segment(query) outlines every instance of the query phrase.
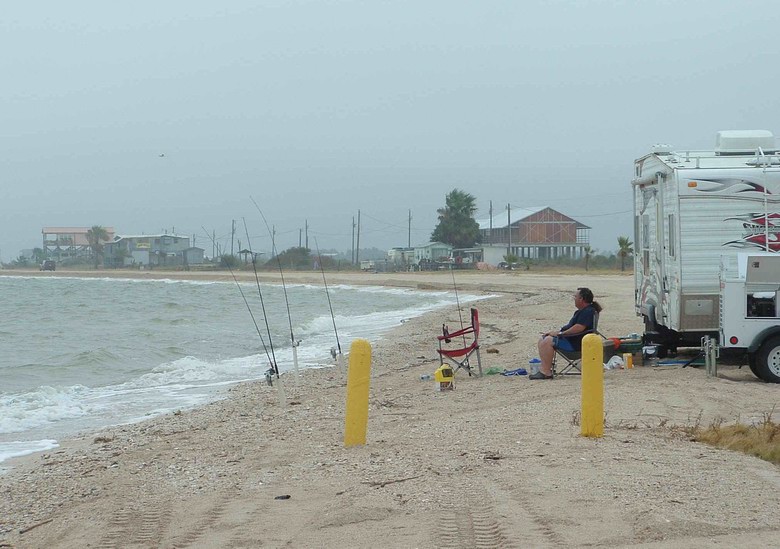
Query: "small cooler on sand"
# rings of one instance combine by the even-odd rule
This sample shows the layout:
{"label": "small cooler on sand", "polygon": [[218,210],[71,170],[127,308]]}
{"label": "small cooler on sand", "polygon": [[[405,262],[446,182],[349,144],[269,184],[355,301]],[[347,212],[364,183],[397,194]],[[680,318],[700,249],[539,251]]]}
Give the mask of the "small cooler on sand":
{"label": "small cooler on sand", "polygon": [[437,390],[441,391],[454,390],[454,373],[451,367],[443,365],[437,369],[434,374],[434,378]]}

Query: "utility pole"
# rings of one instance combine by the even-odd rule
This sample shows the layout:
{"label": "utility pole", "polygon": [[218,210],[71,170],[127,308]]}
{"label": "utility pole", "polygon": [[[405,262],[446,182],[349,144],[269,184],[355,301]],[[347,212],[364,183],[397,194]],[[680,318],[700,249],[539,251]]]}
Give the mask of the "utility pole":
{"label": "utility pole", "polygon": [[488,233],[489,239],[489,243],[492,244],[492,230],[493,226],[492,222],[493,214],[493,209],[492,200],[490,200],[489,205],[489,214],[490,218],[489,225],[489,229]]}
{"label": "utility pole", "polygon": [[508,232],[508,238],[507,255],[511,255],[511,207],[509,203],[507,205],[507,218],[508,222],[507,226]]}
{"label": "utility pole", "polygon": [[355,262],[358,266],[359,264],[359,257],[360,235],[360,210],[358,210],[357,223],[357,236],[356,245]]}
{"label": "utility pole", "polygon": [[411,225],[412,217],[411,208],[408,212],[408,241],[407,248],[411,248]]}
{"label": "utility pole", "polygon": [[305,245],[306,249],[309,249],[308,232],[308,220],[305,220]]}
{"label": "utility pole", "polygon": [[299,243],[298,247],[300,248],[302,245],[302,229],[299,228]]}
{"label": "utility pole", "polygon": [[231,241],[231,256],[234,255],[234,248],[235,228],[235,220],[232,220]]}
{"label": "utility pole", "polygon": [[353,216],[352,221],[352,238],[351,243],[352,247],[351,252],[351,262],[354,266],[355,262],[355,226],[356,228],[355,220],[355,216]]}

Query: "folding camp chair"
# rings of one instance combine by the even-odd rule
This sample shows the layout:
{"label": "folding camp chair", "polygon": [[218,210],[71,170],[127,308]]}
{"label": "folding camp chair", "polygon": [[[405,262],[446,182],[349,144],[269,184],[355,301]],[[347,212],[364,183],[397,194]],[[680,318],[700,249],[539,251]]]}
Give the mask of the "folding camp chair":
{"label": "folding camp chair", "polygon": [[[482,370],[479,349],[479,323],[478,310],[475,308],[471,308],[471,325],[456,332],[450,333],[445,325],[442,327],[443,335],[437,337],[439,345],[438,353],[440,358],[440,364],[443,365],[445,360],[455,366],[455,372],[462,368],[466,370],[471,377],[472,371],[470,363],[470,359],[472,355],[476,356],[477,364],[480,378],[482,375]],[[457,338],[462,340],[464,346],[456,349],[445,349],[442,345],[452,343]],[[472,336],[473,340],[469,343],[467,341],[467,336]]]}
{"label": "folding camp chair", "polygon": [[[552,364],[552,370],[553,376],[558,375],[581,375],[581,367],[582,351],[568,351],[556,348]],[[600,335],[603,339],[607,339],[598,330],[599,313],[594,313],[594,320],[592,330],[586,331],[585,334],[594,333]],[[556,372],[556,362],[559,355],[565,363],[560,372]]]}

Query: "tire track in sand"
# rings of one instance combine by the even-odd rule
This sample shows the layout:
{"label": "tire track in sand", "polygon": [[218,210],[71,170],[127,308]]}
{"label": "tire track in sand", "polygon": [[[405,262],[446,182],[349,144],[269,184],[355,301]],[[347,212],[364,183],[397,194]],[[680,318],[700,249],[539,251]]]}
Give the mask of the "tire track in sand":
{"label": "tire track in sand", "polygon": [[496,494],[483,489],[457,491],[448,486],[442,486],[440,505],[445,509],[438,514],[436,520],[436,546],[442,549],[475,548],[490,548],[515,549],[519,547],[511,538],[502,524],[500,512],[493,503]]}
{"label": "tire track in sand", "polygon": [[[145,547],[153,547],[162,537],[163,531],[167,528],[171,521],[172,512],[170,503],[166,502],[164,507],[158,504],[138,504],[138,506],[124,507],[114,512],[108,523],[108,531],[96,546],[102,549],[114,549],[130,547],[137,545]],[[143,509],[138,509],[139,505],[143,505]]]}
{"label": "tire track in sand", "polygon": [[197,518],[197,523],[195,527],[188,531],[176,540],[174,546],[180,548],[192,546],[196,542],[219,522],[225,514],[230,498],[224,497],[214,505],[207,509],[205,513]]}

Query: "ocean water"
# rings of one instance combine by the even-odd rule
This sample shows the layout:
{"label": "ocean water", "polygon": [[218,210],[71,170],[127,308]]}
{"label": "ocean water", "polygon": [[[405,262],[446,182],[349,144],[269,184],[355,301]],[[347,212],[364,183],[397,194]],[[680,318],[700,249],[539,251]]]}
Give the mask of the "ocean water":
{"label": "ocean water", "polygon": [[[281,373],[293,370],[290,328],[282,286],[241,282],[240,286],[262,335],[261,339],[235,282],[46,277],[0,277],[0,463],[12,457],[54,448],[60,438],[109,425],[134,422],[177,409],[195,406],[223,396],[226,388],[242,380],[262,379],[274,355]],[[328,285],[341,347],[345,355],[353,338],[375,341],[402,321],[439,308],[456,306],[456,293],[372,287]],[[337,345],[325,288],[317,286],[287,285],[293,335],[300,343],[297,357],[301,368],[333,366],[330,350]],[[459,295],[462,303],[479,297]],[[266,317],[271,335],[266,335]]]}

